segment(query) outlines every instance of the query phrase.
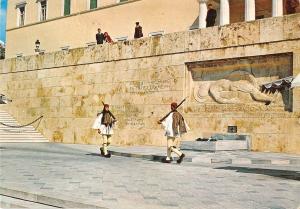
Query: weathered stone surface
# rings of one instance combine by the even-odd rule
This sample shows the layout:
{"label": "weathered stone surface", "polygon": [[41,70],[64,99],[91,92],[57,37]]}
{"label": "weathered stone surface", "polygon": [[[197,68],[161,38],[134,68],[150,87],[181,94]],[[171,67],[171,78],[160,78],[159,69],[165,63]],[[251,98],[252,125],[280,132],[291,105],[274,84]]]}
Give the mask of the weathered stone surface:
{"label": "weathered stone surface", "polygon": [[200,49],[202,50],[214,48],[219,48],[221,45],[220,34],[220,28],[218,27],[210,27],[203,30],[201,30],[200,33]]}
{"label": "weathered stone surface", "polygon": [[300,16],[297,14],[293,15],[291,15],[284,17],[283,23],[284,39],[293,39],[300,38]]}
{"label": "weathered stone surface", "polygon": [[[230,80],[230,86],[243,88],[235,82],[244,81],[248,82],[250,77],[240,73],[237,76],[231,72],[248,72],[259,84],[289,75],[297,75],[300,71],[299,51],[300,45],[297,22],[300,15],[292,15],[286,17],[272,18],[246,23],[240,23],[222,27],[215,27],[199,30],[182,32],[161,36],[75,49],[47,54],[0,61],[0,92],[9,96],[14,102],[0,107],[6,110],[22,123],[31,121],[41,115],[45,116],[38,129],[42,133],[51,141],[69,143],[99,143],[99,136],[91,127],[97,112],[102,110],[102,101],[110,104],[112,112],[117,116],[118,122],[113,140],[113,144],[126,145],[144,144],[151,145],[165,145],[166,141],[163,135],[163,131],[156,121],[169,111],[169,104],[174,101],[178,102],[187,96],[187,101],[180,109],[192,130],[184,138],[190,140],[215,133],[226,133],[228,125],[237,125],[239,133],[251,134],[253,145],[252,150],[289,152],[300,153],[299,136],[300,125],[299,118],[300,96],[298,88],[293,90],[292,107],[286,111],[285,106],[288,98],[278,94],[277,103],[267,106],[252,99],[253,92],[222,92],[228,98],[236,97],[242,103],[230,104],[220,104],[211,96],[202,104],[195,100],[195,83],[206,81]],[[189,68],[190,62],[196,62],[204,68],[194,74]],[[241,58],[245,57],[278,54],[267,58],[254,57],[248,64]],[[231,65],[232,58],[240,58],[240,62]],[[210,60],[218,60],[218,62],[207,65]],[[290,52],[289,59],[281,54]],[[276,35],[269,34],[275,30]]]}
{"label": "weathered stone surface", "polygon": [[274,41],[278,41],[283,39],[283,25],[284,23],[283,18],[285,17],[277,17],[271,19],[273,20],[265,19],[260,20],[260,42],[267,42]]}
{"label": "weathered stone surface", "polygon": [[260,26],[259,28],[260,22],[258,21],[255,21],[251,22],[246,23],[248,24],[240,23],[236,23],[232,24],[227,27],[224,27],[220,28],[220,46],[223,47],[233,46],[240,45],[245,45],[257,43],[259,42]]}

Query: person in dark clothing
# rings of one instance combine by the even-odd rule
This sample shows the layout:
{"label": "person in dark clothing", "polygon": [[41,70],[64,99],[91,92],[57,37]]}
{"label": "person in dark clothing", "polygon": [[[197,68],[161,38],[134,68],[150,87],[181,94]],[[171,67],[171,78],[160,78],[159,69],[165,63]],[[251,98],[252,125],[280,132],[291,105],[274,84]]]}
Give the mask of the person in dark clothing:
{"label": "person in dark clothing", "polygon": [[143,37],[142,28],[139,24],[139,22],[136,22],[136,24],[134,36],[135,39]]}
{"label": "person in dark clothing", "polygon": [[217,12],[214,8],[213,10],[212,4],[209,4],[208,7],[207,15],[206,20],[206,27],[211,27],[215,25],[215,20],[217,16]]}
{"label": "person in dark clothing", "polygon": [[296,9],[299,5],[299,1],[297,0],[287,0],[285,6],[287,14],[292,14],[296,13]]}
{"label": "person in dark clothing", "polygon": [[98,33],[96,34],[96,38],[97,44],[103,44],[103,43],[105,39],[104,35],[105,34],[101,33],[101,29],[99,27],[98,29]]}

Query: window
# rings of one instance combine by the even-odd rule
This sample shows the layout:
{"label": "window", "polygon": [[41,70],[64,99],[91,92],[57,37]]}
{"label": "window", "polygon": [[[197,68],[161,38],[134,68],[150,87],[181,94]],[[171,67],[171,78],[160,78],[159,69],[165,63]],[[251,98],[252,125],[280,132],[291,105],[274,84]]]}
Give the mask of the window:
{"label": "window", "polygon": [[70,15],[71,11],[70,7],[71,9],[71,0],[64,0],[64,16],[69,15]]}
{"label": "window", "polygon": [[24,26],[25,22],[25,6],[21,7],[19,7],[18,10],[19,10],[18,13],[18,26]]}
{"label": "window", "polygon": [[25,22],[25,9],[26,3],[24,0],[23,2],[16,4],[17,16],[17,26],[22,27],[20,26],[24,26]]}
{"label": "window", "polygon": [[94,9],[97,8],[97,0],[90,0],[90,9]]}
{"label": "window", "polygon": [[45,0],[41,0],[40,3],[40,13],[39,11],[40,15],[40,21],[45,21],[47,18],[47,1]]}

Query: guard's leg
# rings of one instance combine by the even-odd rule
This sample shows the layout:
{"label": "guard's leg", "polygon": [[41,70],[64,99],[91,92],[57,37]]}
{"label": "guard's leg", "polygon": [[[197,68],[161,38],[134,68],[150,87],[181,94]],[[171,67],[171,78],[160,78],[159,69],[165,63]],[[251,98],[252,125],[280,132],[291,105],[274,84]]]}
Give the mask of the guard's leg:
{"label": "guard's leg", "polygon": [[111,139],[112,135],[107,135],[107,145],[108,147],[111,143]]}
{"label": "guard's leg", "polygon": [[107,155],[107,135],[102,135],[102,139],[103,141],[102,146],[103,144],[102,148],[104,155]]}
{"label": "guard's leg", "polygon": [[[179,160],[178,158],[177,163],[179,163],[180,164],[185,156],[185,154],[184,154],[180,151],[174,146],[172,146],[171,149],[172,152],[176,153],[179,157]],[[174,143],[175,138],[171,139],[173,140]]]}
{"label": "guard's leg", "polygon": [[111,143],[111,135],[107,135],[107,154],[110,155],[110,152],[109,154],[108,148]]}
{"label": "guard's leg", "polygon": [[173,145],[173,142],[172,137],[167,137],[167,156],[166,160],[171,160],[171,151],[172,153],[171,149]]}
{"label": "guard's leg", "polygon": [[163,163],[171,163],[171,148],[173,144],[173,142],[171,138],[172,137],[167,137],[167,157],[162,160]]}
{"label": "guard's leg", "polygon": [[110,152],[109,154],[107,148],[108,145],[108,141],[109,135],[102,135],[103,137],[103,147],[104,157],[108,158],[112,157],[111,156]]}
{"label": "guard's leg", "polygon": [[180,151],[181,138],[180,137],[176,137],[178,138],[175,138],[175,145],[176,149]]}
{"label": "guard's leg", "polygon": [[103,136],[100,134],[100,130],[98,130],[98,132],[100,135],[102,142],[100,146],[100,152],[101,156],[104,156],[103,143]]}

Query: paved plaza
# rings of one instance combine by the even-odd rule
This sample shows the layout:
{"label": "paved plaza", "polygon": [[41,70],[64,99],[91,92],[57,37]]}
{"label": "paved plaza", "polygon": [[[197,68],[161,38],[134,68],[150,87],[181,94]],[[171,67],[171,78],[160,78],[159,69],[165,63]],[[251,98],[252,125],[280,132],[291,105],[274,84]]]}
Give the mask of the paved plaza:
{"label": "paved plaza", "polygon": [[199,162],[184,162],[179,165],[175,163],[165,164],[140,158],[113,156],[109,159],[103,158],[98,155],[98,148],[94,145],[71,145],[47,143],[12,143],[8,144],[2,143],[0,151],[1,155],[1,208],[52,208],[56,207],[75,208],[99,208],[120,209],[141,208],[154,209],[158,208],[171,209],[284,209],[297,209],[300,204],[300,164],[288,165],[257,164],[239,165],[222,163],[212,164],[206,164]]}

